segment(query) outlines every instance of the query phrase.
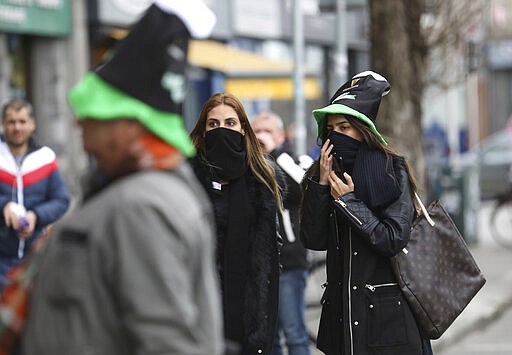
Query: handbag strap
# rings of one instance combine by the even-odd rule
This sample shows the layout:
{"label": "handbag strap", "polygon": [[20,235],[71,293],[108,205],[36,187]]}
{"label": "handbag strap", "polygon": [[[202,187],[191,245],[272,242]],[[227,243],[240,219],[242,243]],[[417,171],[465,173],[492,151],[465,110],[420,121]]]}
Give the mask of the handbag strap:
{"label": "handbag strap", "polygon": [[418,194],[415,191],[415,197],[416,201],[420,207],[422,212],[429,224],[433,227],[435,224],[435,223],[430,216],[427,210],[421,200]]}

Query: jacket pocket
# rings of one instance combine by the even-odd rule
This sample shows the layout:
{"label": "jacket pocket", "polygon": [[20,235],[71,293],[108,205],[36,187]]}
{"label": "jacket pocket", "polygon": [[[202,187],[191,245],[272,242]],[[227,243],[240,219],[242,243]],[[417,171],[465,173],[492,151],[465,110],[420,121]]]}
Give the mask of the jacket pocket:
{"label": "jacket pocket", "polygon": [[78,302],[83,298],[86,293],[88,286],[87,262],[88,256],[88,234],[73,230],[63,230],[61,234],[57,236],[59,239],[52,245],[53,251],[49,262],[53,264],[55,273],[53,277],[48,280],[52,284],[48,286],[50,300],[58,304]]}
{"label": "jacket pocket", "polygon": [[404,310],[404,301],[401,293],[396,283],[388,283],[390,284],[370,285],[366,285],[367,292],[367,316],[368,332],[367,343],[368,347],[379,347],[405,345],[408,341],[406,324]]}

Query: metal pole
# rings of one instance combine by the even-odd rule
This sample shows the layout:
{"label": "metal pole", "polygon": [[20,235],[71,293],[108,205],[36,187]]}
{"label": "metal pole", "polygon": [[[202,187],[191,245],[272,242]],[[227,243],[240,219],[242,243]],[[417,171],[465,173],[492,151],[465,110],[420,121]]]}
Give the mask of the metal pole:
{"label": "metal pole", "polygon": [[7,35],[4,33],[0,33],[0,105],[3,105],[11,96],[9,85],[9,80],[11,76],[11,65],[9,59],[7,44]]}
{"label": "metal pole", "polygon": [[304,40],[302,2],[302,0],[294,0],[294,21],[293,26],[294,32],[293,36],[294,52],[294,104],[295,124],[296,154],[301,155],[306,153],[306,137],[305,114],[305,102],[303,86],[304,82]]}
{"label": "metal pole", "polygon": [[348,65],[346,23],[346,0],[336,0],[336,37],[335,50],[333,54],[332,65],[332,69],[333,79],[330,83],[330,91],[329,96],[333,94],[348,78]]}

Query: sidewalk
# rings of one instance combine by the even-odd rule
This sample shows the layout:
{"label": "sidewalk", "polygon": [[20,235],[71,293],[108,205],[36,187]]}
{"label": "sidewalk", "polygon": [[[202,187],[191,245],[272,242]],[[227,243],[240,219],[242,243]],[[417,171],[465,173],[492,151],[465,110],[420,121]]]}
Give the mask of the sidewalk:
{"label": "sidewalk", "polygon": [[496,244],[490,235],[489,224],[489,216],[492,202],[482,202],[479,217],[479,239],[477,244],[470,247],[472,254],[487,280],[483,287],[462,313],[440,339],[431,342],[435,353],[455,345],[461,339],[487,326],[501,313],[509,307],[512,307],[512,249],[505,249]]}

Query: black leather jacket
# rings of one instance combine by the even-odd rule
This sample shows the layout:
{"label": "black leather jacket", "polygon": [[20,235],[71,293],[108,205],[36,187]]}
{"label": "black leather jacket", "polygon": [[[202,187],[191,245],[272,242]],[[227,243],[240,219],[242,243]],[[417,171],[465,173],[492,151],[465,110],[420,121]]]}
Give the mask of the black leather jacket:
{"label": "black leather jacket", "polygon": [[327,287],[322,300],[322,311],[317,344],[318,348],[327,354],[422,354],[421,337],[413,316],[397,285],[396,279],[391,269],[389,258],[403,249],[409,240],[411,224],[415,214],[412,194],[406,170],[397,158],[394,162],[397,177],[402,193],[395,201],[384,207],[372,211],[351,192],[336,200],[331,197],[329,186],[319,185],[312,177],[305,186],[301,223],[300,236],[305,247],[316,250],[327,250]]}

